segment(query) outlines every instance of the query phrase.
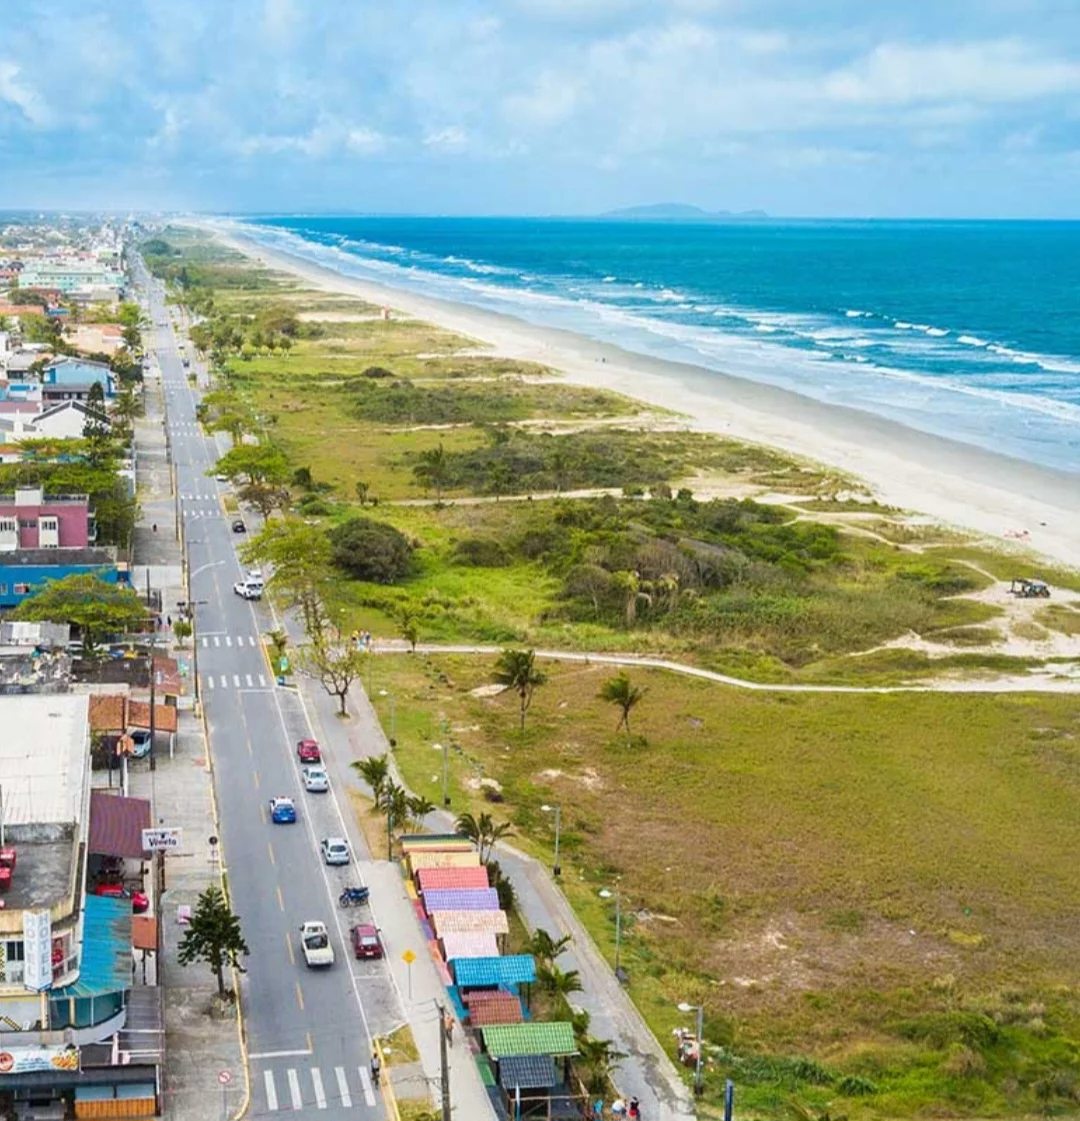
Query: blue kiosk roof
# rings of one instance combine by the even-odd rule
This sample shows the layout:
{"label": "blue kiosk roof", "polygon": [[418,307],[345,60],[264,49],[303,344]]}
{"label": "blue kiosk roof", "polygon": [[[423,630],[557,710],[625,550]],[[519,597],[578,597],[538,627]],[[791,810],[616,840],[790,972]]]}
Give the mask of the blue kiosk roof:
{"label": "blue kiosk roof", "polygon": [[452,963],[456,986],[461,987],[484,987],[528,983],[533,983],[536,978],[535,962],[532,955],[509,955],[497,957],[455,958]]}
{"label": "blue kiosk roof", "polygon": [[85,898],[83,938],[79,977],[70,985],[50,990],[48,994],[51,999],[69,997],[79,998],[98,997],[130,989],[132,985],[132,907],[130,899],[117,899],[87,894]]}

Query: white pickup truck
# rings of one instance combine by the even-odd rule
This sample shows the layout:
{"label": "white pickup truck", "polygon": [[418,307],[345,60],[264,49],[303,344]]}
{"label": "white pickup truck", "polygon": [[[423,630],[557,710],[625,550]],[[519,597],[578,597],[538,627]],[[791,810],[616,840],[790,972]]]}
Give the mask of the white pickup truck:
{"label": "white pickup truck", "polygon": [[333,965],[335,958],[334,952],[325,923],[313,920],[308,920],[300,927],[301,945],[306,965],[310,968],[325,968]]}

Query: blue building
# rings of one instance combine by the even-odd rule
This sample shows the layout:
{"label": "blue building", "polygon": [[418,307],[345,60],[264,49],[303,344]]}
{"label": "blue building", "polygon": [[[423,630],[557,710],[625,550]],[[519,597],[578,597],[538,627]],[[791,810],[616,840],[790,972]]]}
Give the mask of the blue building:
{"label": "blue building", "polygon": [[119,568],[114,548],[101,546],[82,549],[31,549],[0,553],[0,610],[13,608],[40,588],[43,583],[76,574],[93,574],[111,584],[127,584],[130,578],[126,568]]}
{"label": "blue building", "polygon": [[100,384],[107,400],[115,396],[118,381],[107,364],[77,357],[63,357],[44,369],[41,378],[43,400],[50,403],[68,400],[85,401],[93,384]]}

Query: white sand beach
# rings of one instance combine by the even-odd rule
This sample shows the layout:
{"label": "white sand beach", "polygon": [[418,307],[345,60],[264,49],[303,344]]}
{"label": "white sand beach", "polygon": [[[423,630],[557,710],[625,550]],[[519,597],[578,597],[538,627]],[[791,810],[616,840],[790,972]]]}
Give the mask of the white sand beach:
{"label": "white sand beach", "polygon": [[1004,545],[1014,545],[1022,533],[1024,548],[1073,567],[1080,564],[1080,476],[1040,467],[911,429],[857,409],[822,404],[790,392],[691,365],[654,359],[566,331],[533,325],[513,317],[345,276],[290,254],[264,248],[233,224],[205,224],[230,246],[268,266],[295,275],[313,288],[350,295],[486,343],[499,355],[542,363],[562,373],[569,382],[616,391],[648,404],[686,414],[688,427],[774,447],[835,467],[863,479],[882,502],[929,515],[942,522],[979,533]]}

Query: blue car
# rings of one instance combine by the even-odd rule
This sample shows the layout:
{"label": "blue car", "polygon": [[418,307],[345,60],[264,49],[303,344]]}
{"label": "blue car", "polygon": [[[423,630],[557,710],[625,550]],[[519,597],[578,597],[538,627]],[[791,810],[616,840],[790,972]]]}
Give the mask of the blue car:
{"label": "blue car", "polygon": [[280,797],[270,799],[270,814],[272,822],[276,824],[290,824],[297,822],[297,813],[292,798]]}

